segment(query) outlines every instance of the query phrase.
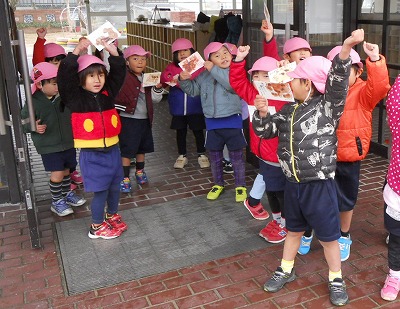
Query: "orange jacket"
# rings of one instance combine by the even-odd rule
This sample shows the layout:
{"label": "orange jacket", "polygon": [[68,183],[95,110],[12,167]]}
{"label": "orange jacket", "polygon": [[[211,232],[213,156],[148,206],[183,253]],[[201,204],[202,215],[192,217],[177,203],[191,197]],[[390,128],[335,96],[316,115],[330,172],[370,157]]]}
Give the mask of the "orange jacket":
{"label": "orange jacket", "polygon": [[380,54],[380,60],[372,63],[369,58],[366,59],[367,77],[367,82],[359,78],[349,89],[343,114],[340,120],[337,131],[338,145],[338,161],[347,162],[354,162],[364,159],[369,150],[370,142],[372,134],[372,112],[381,99],[385,97],[390,88],[388,72],[385,58]]}

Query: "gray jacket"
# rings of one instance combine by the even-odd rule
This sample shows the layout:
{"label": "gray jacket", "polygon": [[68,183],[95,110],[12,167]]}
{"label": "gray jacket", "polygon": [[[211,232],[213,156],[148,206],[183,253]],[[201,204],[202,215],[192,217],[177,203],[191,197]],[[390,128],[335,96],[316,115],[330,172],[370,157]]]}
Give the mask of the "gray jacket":
{"label": "gray jacket", "polygon": [[234,91],[230,85],[229,80],[229,69],[222,69],[214,65],[210,72],[208,70],[204,70],[198,77],[193,80],[181,80],[179,83],[182,90],[190,96],[195,96],[200,95],[203,112],[206,118],[220,118],[242,113],[242,107],[240,98]]}
{"label": "gray jacket", "polygon": [[265,118],[260,118],[258,110],[254,113],[252,125],[256,134],[264,138],[279,137],[278,156],[280,164],[288,180],[292,182],[305,182],[333,178],[335,175],[337,155],[337,144],[336,129],[343,111],[348,89],[348,79],[351,67],[350,59],[342,61],[337,56],[333,61],[327,80],[325,94],[316,96],[306,102],[287,104],[280,111],[273,115],[268,114]]}

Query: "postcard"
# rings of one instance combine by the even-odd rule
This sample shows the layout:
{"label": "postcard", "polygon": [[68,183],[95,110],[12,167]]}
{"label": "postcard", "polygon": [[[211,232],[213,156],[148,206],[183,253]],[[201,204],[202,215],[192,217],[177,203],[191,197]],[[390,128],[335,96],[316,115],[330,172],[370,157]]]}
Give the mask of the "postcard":
{"label": "postcard", "polygon": [[149,73],[144,73],[143,76],[143,87],[155,86],[160,83],[160,80],[161,72],[153,72]]}
{"label": "postcard", "polygon": [[270,82],[271,83],[286,83],[292,80],[292,78],[287,75],[287,73],[292,71],[296,68],[296,64],[297,63],[293,62],[283,66],[271,71],[268,74]]}
{"label": "postcard", "polygon": [[108,21],[106,21],[103,25],[98,28],[88,35],[87,37],[98,50],[101,51],[104,47],[101,43],[101,42],[104,38],[108,43],[111,43],[121,36],[121,33]]}
{"label": "postcard", "polygon": [[288,83],[282,84],[270,83],[259,81],[253,81],[253,82],[259,93],[261,95],[267,99],[279,100],[284,101],[293,102],[294,100],[293,94],[290,87]]}
{"label": "postcard", "polygon": [[197,51],[190,56],[179,63],[179,66],[184,70],[192,74],[193,73],[203,67],[204,63],[204,61],[200,54]]}

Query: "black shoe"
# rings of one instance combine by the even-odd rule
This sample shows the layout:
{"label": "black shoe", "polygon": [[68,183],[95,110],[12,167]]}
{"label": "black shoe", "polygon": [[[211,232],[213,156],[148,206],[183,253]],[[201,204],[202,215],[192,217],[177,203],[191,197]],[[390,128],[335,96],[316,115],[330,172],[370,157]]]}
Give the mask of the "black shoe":
{"label": "black shoe", "polygon": [[276,292],[280,290],[287,282],[289,282],[293,281],[296,277],[295,273],[294,268],[292,269],[291,273],[287,273],[283,271],[281,267],[278,267],[271,278],[264,285],[264,290],[270,292]]}
{"label": "black shoe", "polygon": [[234,173],[233,169],[232,164],[231,162],[224,159],[222,160],[223,166],[223,172],[227,174],[231,174]]}
{"label": "black shoe", "polygon": [[346,288],[346,285],[343,279],[339,278],[335,278],[334,280],[329,282],[329,294],[331,303],[336,306],[342,306],[348,303],[349,300]]}

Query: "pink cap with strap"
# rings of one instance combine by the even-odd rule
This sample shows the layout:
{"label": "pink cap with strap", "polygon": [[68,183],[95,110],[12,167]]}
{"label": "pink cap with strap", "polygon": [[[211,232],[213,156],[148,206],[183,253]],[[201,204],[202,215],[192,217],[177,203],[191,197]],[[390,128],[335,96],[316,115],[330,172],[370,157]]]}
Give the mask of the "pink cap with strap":
{"label": "pink cap with strap", "polygon": [[309,43],[304,39],[299,37],[295,37],[288,40],[284,43],[283,49],[283,53],[286,54],[287,54],[300,49],[308,49],[311,53],[312,51],[312,50]]}
{"label": "pink cap with strap", "polygon": [[173,42],[171,48],[172,46],[172,53],[174,53],[176,51],[189,49],[194,48],[192,42],[189,40],[185,38],[180,38],[178,39],[177,39]]}
{"label": "pink cap with strap", "polygon": [[268,72],[278,68],[278,61],[274,58],[267,56],[263,56],[265,57],[262,57],[255,62],[252,67],[248,72],[250,74],[254,71],[263,71]]}
{"label": "pink cap with strap", "polygon": [[237,51],[237,49],[235,45],[229,43],[211,42],[206,46],[204,50],[204,54],[205,60],[209,60],[210,54],[216,52],[222,48],[223,47],[227,48],[229,52],[233,55],[236,55]]}
{"label": "pink cap with strap", "polygon": [[88,67],[93,64],[100,64],[104,66],[106,66],[104,62],[100,59],[97,57],[93,55],[86,54],[79,57],[77,61],[79,66],[78,67],[78,72],[80,72]]}
{"label": "pink cap with strap", "polygon": [[55,43],[49,43],[44,45],[44,54],[45,58],[51,58],[55,57],[59,55],[66,55],[66,53],[63,47]]}
{"label": "pink cap with strap", "polygon": [[126,59],[133,55],[144,56],[148,57],[147,58],[151,56],[151,52],[147,51],[142,47],[138,45],[132,45],[130,46],[124,50],[123,54],[125,59]]}
{"label": "pink cap with strap", "polygon": [[51,63],[45,62],[40,62],[34,66],[31,72],[31,78],[33,82],[33,86],[32,84],[31,89],[32,94],[36,92],[38,89],[36,85],[36,83],[49,79],[56,78],[57,76],[58,67],[55,65]]}
{"label": "pink cap with strap", "polygon": [[[363,64],[359,55],[354,49],[351,49],[350,53],[350,57],[352,61],[352,64],[356,64],[361,68],[363,68]],[[342,46],[336,46],[327,54],[327,58],[332,61],[337,54],[339,54],[342,48]]]}

